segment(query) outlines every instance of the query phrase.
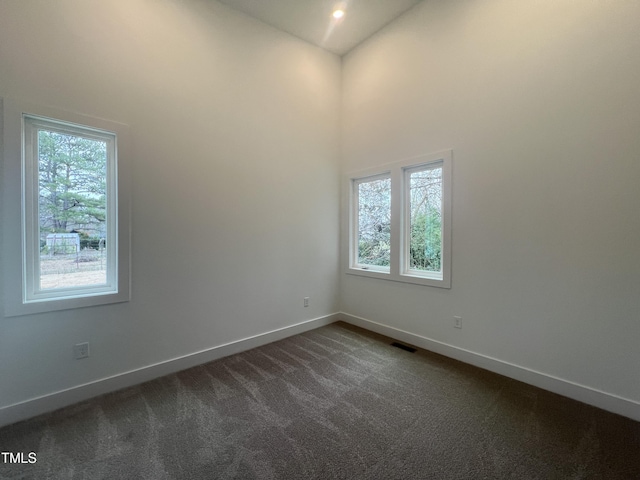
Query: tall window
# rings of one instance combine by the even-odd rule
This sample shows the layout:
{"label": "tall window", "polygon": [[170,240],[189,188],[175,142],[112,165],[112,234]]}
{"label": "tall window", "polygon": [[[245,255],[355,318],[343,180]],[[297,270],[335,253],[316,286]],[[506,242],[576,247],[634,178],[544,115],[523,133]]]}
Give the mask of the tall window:
{"label": "tall window", "polygon": [[118,236],[116,134],[109,132],[35,116],[24,115],[25,207],[24,232],[24,259],[25,281],[24,302],[29,302],[118,292],[117,271]]}
{"label": "tall window", "polygon": [[451,270],[451,152],[448,151],[391,164],[348,176],[349,213],[348,220],[349,243],[347,265],[347,273],[418,284],[450,288]]}
{"label": "tall window", "polygon": [[417,275],[430,276],[434,278],[440,277],[442,273],[443,198],[443,170],[441,161],[430,165],[410,168],[405,170],[404,186],[406,194],[405,203],[407,215],[405,222],[406,230],[404,234],[405,242],[404,251],[409,253],[406,257],[405,272]]}
{"label": "tall window", "polygon": [[389,176],[356,180],[357,209],[357,264],[364,268],[371,268],[383,270],[389,270],[390,261],[391,200],[391,180]]}

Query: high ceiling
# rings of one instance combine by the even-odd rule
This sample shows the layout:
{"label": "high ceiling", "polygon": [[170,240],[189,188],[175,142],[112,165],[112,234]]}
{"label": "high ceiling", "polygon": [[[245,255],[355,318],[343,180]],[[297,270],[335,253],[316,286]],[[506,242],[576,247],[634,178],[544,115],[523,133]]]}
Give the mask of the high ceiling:
{"label": "high ceiling", "polygon": [[[218,1],[284,31],[339,55],[343,55],[391,21],[421,1],[418,0],[222,0]],[[337,8],[342,8],[345,12],[344,18],[337,20],[332,17],[332,12]]]}

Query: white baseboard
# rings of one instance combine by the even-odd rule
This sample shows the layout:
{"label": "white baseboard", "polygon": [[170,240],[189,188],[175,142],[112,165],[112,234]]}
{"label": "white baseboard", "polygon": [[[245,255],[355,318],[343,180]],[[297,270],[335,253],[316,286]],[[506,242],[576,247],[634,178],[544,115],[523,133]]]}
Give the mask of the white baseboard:
{"label": "white baseboard", "polygon": [[346,313],[342,312],[317,318],[194,353],[52,393],[0,408],[0,427],[55,410],[100,395],[135,385],[276,341],[341,320],[360,327],[419,347],[529,384],[635,420],[640,422],[640,402],[618,396],[467,350]]}
{"label": "white baseboard", "polygon": [[270,343],[307,331],[327,325],[339,320],[339,314],[332,314],[303,322],[208,349],[158,363],[52,393],[0,408],[0,427],[26,419],[89,399],[93,397],[132,386],[189,368]]}
{"label": "white baseboard", "polygon": [[439,354],[506,376],[514,379],[576,400],[635,420],[640,422],[640,402],[625,398],[520,366],[421,336],[350,314],[341,312],[337,317],[342,321]]}

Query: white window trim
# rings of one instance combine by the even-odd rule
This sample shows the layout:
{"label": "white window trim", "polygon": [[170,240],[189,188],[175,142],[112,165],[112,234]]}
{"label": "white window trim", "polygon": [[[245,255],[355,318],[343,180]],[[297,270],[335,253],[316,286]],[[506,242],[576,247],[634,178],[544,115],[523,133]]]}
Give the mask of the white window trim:
{"label": "white window trim", "polygon": [[[452,151],[448,150],[431,154],[424,155],[347,174],[344,178],[344,196],[346,208],[342,210],[347,212],[343,221],[344,243],[346,253],[343,257],[343,271],[347,274],[442,288],[451,288],[452,238]],[[409,216],[407,201],[408,197],[407,172],[420,168],[438,164],[442,165],[443,179],[442,212],[442,276],[429,272],[421,272],[408,269],[408,243],[407,236]],[[381,271],[370,266],[364,268],[357,264],[357,198],[354,194],[354,187],[358,181],[375,178],[377,176],[391,176],[391,246],[390,267],[388,271]]]}
{"label": "white window trim", "polygon": [[[25,283],[23,293],[23,302],[27,303],[106,294],[117,294],[118,289],[117,274],[118,265],[117,258],[117,206],[118,202],[117,173],[117,134],[89,127],[31,115],[23,114],[23,127],[25,147],[23,152],[24,170],[24,213],[23,218],[24,238],[23,259]],[[107,196],[106,214],[107,230],[106,246],[107,250],[107,277],[104,285],[79,286],[42,290],[39,286],[40,273],[38,201],[39,183],[38,132],[40,128],[52,131],[103,141],[107,144],[107,169],[106,174]]]}
{"label": "white window trim", "polygon": [[351,180],[351,196],[352,200],[350,210],[351,220],[350,243],[350,265],[359,270],[370,272],[378,272],[384,274],[389,274],[390,267],[365,264],[360,264],[358,261],[359,256],[357,239],[359,236],[359,213],[358,209],[359,205],[359,193],[358,184],[379,180],[390,179],[391,177],[390,172],[382,172],[374,175],[355,178]]}
{"label": "white window trim", "polygon": [[[44,106],[34,105],[4,98],[4,151],[2,231],[2,257],[4,309],[5,316],[15,316],[130,301],[130,166],[131,158],[128,143],[128,126],[119,123]],[[117,244],[109,277],[105,286],[82,287],[38,291],[36,275],[37,263],[33,257],[33,236],[37,229],[37,203],[27,197],[33,198],[34,184],[33,164],[29,165],[24,155],[25,135],[29,128],[24,126],[25,119],[36,122],[49,119],[60,124],[60,130],[66,124],[84,127],[87,136],[92,131],[113,134],[117,144],[112,145],[118,160],[111,163],[112,171],[107,173],[116,179],[117,195],[109,200],[108,208],[117,213],[117,222],[111,232],[111,245]]]}

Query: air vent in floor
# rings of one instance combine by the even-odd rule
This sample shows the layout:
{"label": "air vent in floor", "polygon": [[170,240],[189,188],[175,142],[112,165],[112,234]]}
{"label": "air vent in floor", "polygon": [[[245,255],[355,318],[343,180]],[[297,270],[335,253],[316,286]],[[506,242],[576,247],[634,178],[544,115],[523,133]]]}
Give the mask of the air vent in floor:
{"label": "air vent in floor", "polygon": [[396,342],[395,342],[391,344],[393,346],[404,350],[409,352],[413,353],[417,350],[415,348]]}

